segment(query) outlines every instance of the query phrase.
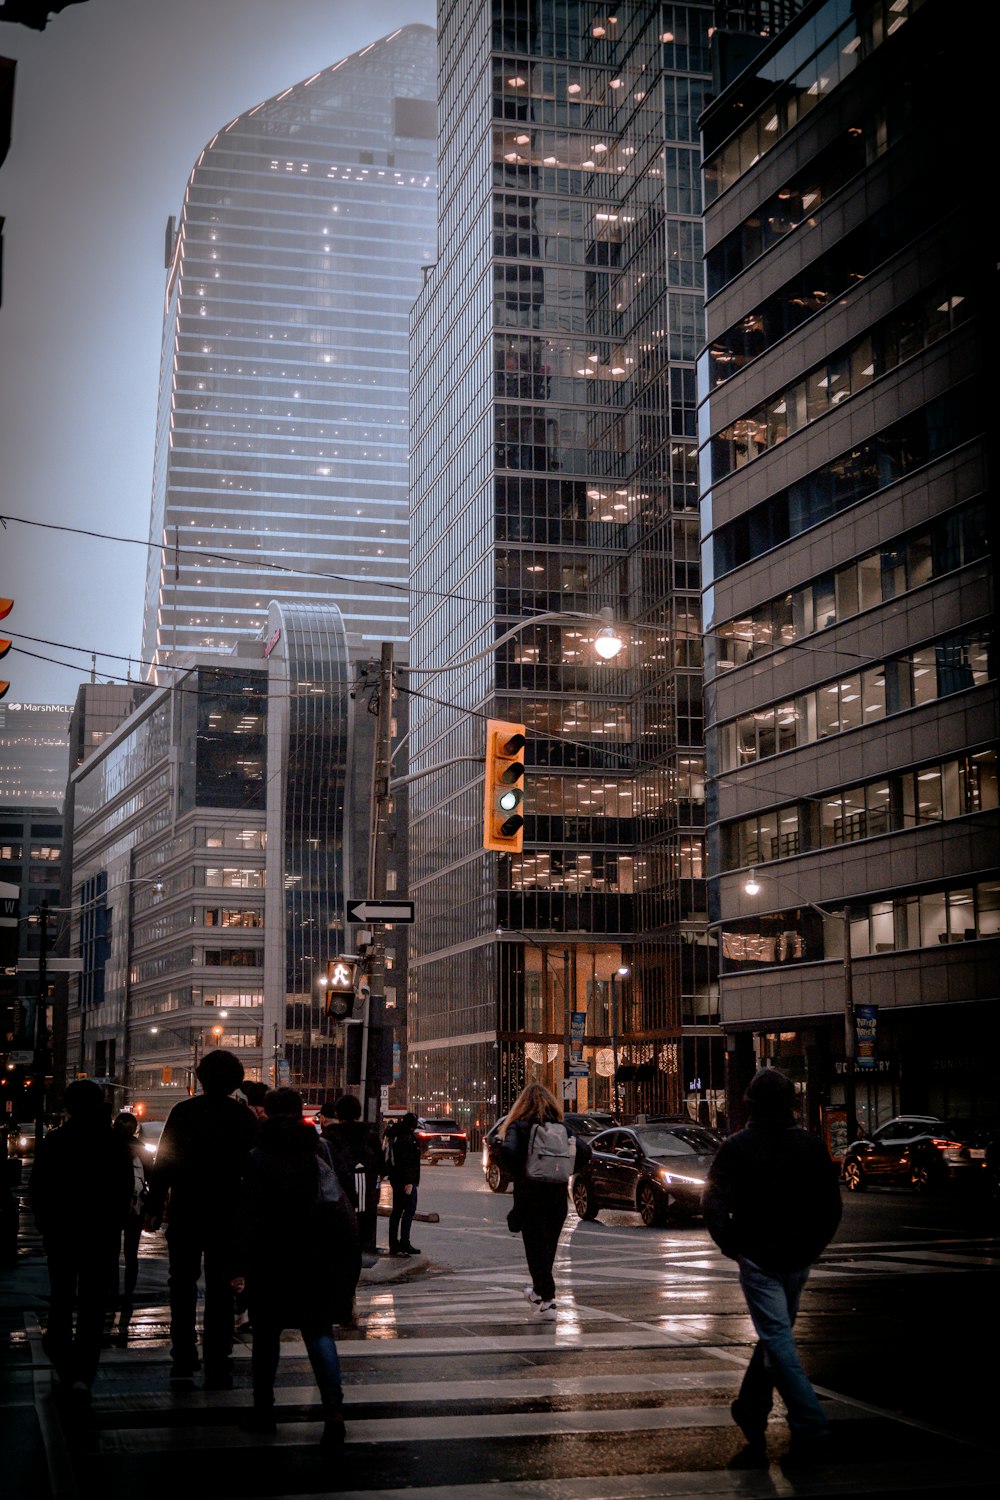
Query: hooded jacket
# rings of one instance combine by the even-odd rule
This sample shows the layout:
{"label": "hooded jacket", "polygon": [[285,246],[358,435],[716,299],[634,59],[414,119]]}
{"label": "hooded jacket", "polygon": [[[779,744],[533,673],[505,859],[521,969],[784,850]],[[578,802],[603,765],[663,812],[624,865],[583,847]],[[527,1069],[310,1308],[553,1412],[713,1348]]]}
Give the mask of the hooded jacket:
{"label": "hooded jacket", "polygon": [[339,1184],[326,1147],[312,1127],[294,1119],[280,1117],[266,1120],[260,1128],[259,1144],[250,1151],[242,1187],[237,1260],[246,1281],[252,1319],[256,1308],[285,1327],[306,1327],[348,1320],[361,1265],[355,1213]]}
{"label": "hooded jacket", "polygon": [[712,1162],[702,1207],[705,1221],[715,1243],[731,1259],[747,1258],[767,1273],[777,1274],[812,1265],[832,1237],[840,1221],[842,1209],[837,1169],[822,1141],[797,1126],[789,1110],[751,1107],[750,1125],[725,1140]]}

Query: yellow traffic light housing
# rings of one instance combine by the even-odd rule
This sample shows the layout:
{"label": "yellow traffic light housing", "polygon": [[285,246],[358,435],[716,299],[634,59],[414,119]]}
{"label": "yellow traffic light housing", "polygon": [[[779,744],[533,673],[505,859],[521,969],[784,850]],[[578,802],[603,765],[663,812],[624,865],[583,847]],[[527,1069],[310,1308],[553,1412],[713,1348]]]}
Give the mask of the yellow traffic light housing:
{"label": "yellow traffic light housing", "polygon": [[[0,619],[4,618],[12,611],[14,604],[14,599],[0,598]],[[11,648],[12,642],[8,639],[0,639],[0,658],[4,657]],[[0,699],[5,695],[10,685],[8,681],[1,681],[0,686]]]}
{"label": "yellow traffic light housing", "polygon": [[526,738],[525,724],[489,719],[487,725],[484,796],[484,827],[483,848],[504,853],[521,852],[523,845],[524,757]]}

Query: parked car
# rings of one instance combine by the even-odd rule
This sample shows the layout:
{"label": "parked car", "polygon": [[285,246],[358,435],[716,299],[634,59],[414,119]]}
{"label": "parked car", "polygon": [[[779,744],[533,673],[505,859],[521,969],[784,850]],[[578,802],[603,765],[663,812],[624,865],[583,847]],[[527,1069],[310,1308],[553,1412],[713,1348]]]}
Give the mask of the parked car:
{"label": "parked car", "polygon": [[614,1128],[602,1132],[591,1141],[592,1157],[584,1170],[572,1179],[572,1198],[577,1211],[583,1220],[593,1220],[603,1208],[635,1209],[648,1227],[659,1226],[672,1217],[686,1217],[699,1214],[708,1170],[722,1140],[714,1132],[692,1122],[672,1124],[657,1123]]}
{"label": "parked car", "polygon": [[429,1166],[441,1161],[451,1161],[457,1166],[462,1166],[466,1159],[468,1147],[467,1135],[452,1118],[419,1118],[415,1134],[420,1149],[421,1161]]}
{"label": "parked car", "polygon": [[[492,1192],[504,1193],[510,1185],[510,1178],[504,1166],[500,1152],[499,1129],[503,1122],[502,1118],[493,1125],[483,1138],[482,1153],[482,1164],[487,1185]],[[609,1126],[618,1123],[613,1115],[598,1111],[578,1113],[574,1112],[566,1113],[563,1118],[567,1126],[575,1135],[590,1141]]]}
{"label": "parked car", "polygon": [[988,1158],[989,1136],[985,1130],[968,1121],[943,1119],[928,1115],[902,1115],[892,1119],[867,1136],[850,1143],[843,1159],[842,1174],[845,1185],[853,1193],[869,1187],[908,1184],[917,1193],[939,1189],[951,1181],[986,1181],[989,1169]]}

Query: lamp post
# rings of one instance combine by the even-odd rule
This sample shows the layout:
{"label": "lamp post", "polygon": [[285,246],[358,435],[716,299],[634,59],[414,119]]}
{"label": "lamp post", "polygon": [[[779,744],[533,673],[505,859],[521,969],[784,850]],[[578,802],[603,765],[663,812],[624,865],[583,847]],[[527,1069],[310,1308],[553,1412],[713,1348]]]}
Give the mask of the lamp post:
{"label": "lamp post", "polygon": [[[204,1042],[204,1033],[200,1026],[186,1036],[174,1027],[164,1026],[158,1023],[149,1027],[149,1035],[158,1035],[162,1032],[168,1032],[192,1048],[192,1060],[189,1065],[189,1076],[188,1091],[192,1096],[197,1090],[197,1071]],[[220,1044],[224,1029],[223,1025],[216,1024],[211,1029],[210,1034],[213,1038],[216,1046]],[[228,1011],[221,1010],[215,1013],[223,1020],[228,1019]]]}
{"label": "lamp post", "polygon": [[610,982],[610,1019],[613,1069],[612,1074],[612,1112],[618,1114],[618,1085],[617,1081],[618,1065],[618,1042],[619,1024],[618,1001],[616,980],[619,983],[631,973],[630,966],[622,964],[612,974]]}
{"label": "lamp post", "polygon": [[[856,1039],[853,997],[853,981],[850,920],[850,906],[845,904],[842,908],[828,910],[794,892],[797,901],[808,906],[825,921],[838,916],[842,922],[844,1035],[845,1056],[844,1095],[848,1143],[855,1138],[857,1131],[855,1061]],[[756,896],[762,888],[755,869],[751,867],[743,887],[747,895]],[[790,890],[794,890],[789,883],[773,875],[776,884],[785,886]]]}

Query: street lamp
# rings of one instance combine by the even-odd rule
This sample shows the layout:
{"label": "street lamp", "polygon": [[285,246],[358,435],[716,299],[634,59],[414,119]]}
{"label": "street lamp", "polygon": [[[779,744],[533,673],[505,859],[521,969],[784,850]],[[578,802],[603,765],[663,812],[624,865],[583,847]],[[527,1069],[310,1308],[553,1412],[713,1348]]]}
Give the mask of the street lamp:
{"label": "street lamp", "polygon": [[[154,1036],[167,1031],[192,1048],[192,1060],[189,1066],[189,1092],[192,1096],[197,1091],[197,1069],[205,1035],[200,1027],[186,1035],[173,1027],[157,1024],[149,1026],[149,1034]],[[221,1025],[214,1025],[210,1033],[215,1039],[216,1046],[218,1046],[225,1029]],[[228,1019],[228,1011],[220,1010],[215,1013],[223,1020]]]}
{"label": "street lamp", "polygon": [[619,1022],[616,981],[620,984],[631,972],[629,965],[620,964],[612,975],[610,982],[610,1018],[612,1049],[612,1112],[618,1114],[618,1044]]}
{"label": "street lamp", "polygon": [[[799,895],[789,883],[776,876],[770,876],[779,885],[783,885],[793,892],[797,901],[808,906],[825,921],[838,916],[843,924],[843,984],[845,1063],[844,1083],[845,1111],[847,1118],[848,1144],[857,1134],[856,1103],[855,1056],[856,1048],[850,920],[850,906],[845,904],[843,908],[829,910]],[[747,895],[756,896],[762,889],[755,870],[750,868],[743,889]]]}

